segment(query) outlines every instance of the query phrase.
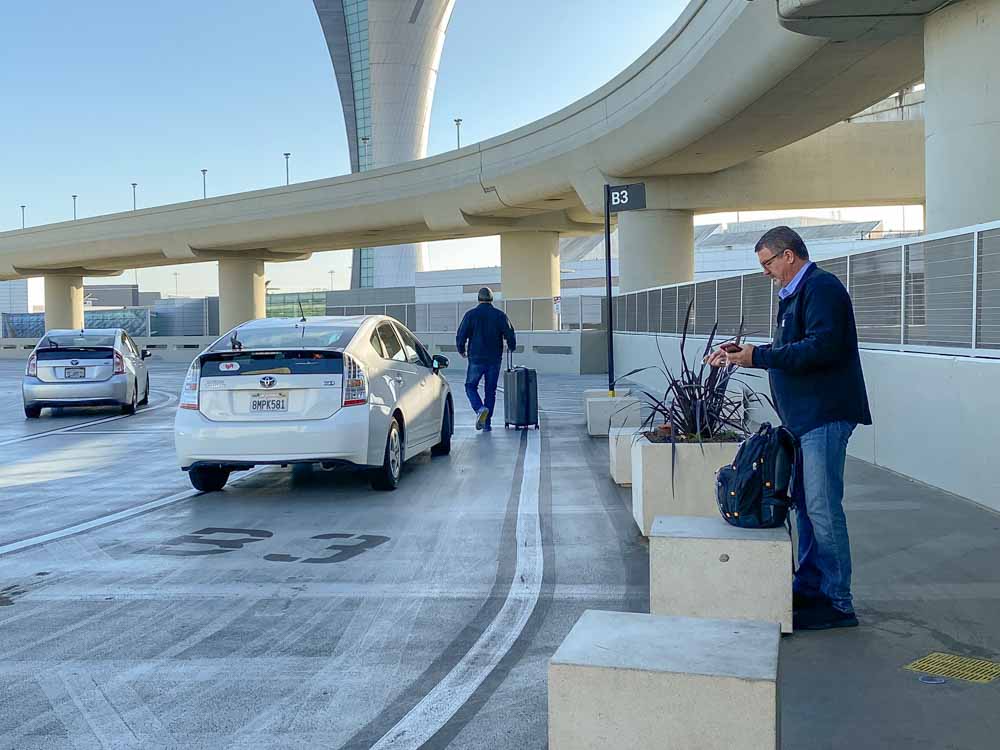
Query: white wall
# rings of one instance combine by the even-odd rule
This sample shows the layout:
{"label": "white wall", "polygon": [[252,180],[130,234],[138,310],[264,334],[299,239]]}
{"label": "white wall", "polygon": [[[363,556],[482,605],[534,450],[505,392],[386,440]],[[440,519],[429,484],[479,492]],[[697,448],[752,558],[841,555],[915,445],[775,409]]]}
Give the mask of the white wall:
{"label": "white wall", "polygon": [[[874,425],[856,429],[849,446],[850,455],[953,493],[1000,511],[1000,475],[994,470],[1000,442],[1000,425],[994,415],[1000,413],[1000,360],[872,350],[865,349],[861,354]],[[615,334],[616,373],[619,377],[630,370],[651,365],[662,366],[657,351],[657,339],[667,365],[675,371],[679,368],[679,337],[673,335]],[[648,371],[629,378],[661,397],[667,383],[659,373]],[[697,363],[705,346],[705,337],[690,338],[685,351],[691,366]],[[769,393],[766,376],[762,371],[748,371],[745,375],[764,374],[764,378],[746,378],[755,390]],[[777,420],[771,409],[756,409],[754,420]]]}

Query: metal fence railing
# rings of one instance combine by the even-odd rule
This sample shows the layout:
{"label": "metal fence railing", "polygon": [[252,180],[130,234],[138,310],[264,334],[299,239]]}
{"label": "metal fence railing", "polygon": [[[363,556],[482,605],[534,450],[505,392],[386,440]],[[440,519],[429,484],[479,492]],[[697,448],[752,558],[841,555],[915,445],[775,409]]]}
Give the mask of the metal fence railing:
{"label": "metal fence railing", "polygon": [[[1000,221],[959,230],[913,237],[896,245],[817,261],[817,265],[838,276],[851,294],[862,347],[971,356],[1000,357]],[[706,336],[718,320],[718,336],[727,337],[734,335],[743,319],[745,336],[768,340],[772,335],[777,303],[776,288],[760,272],[650,289],[614,297],[615,332],[680,334],[689,302],[694,299],[688,333]]]}
{"label": "metal fence railing", "polygon": [[[557,300],[553,298],[537,298],[497,300],[495,306],[505,311],[516,330],[560,330],[564,331],[606,329],[603,296],[579,296]],[[356,306],[326,306],[326,315],[386,315],[397,319],[415,332],[428,333],[455,332],[465,313],[476,305],[475,301],[458,301]]]}

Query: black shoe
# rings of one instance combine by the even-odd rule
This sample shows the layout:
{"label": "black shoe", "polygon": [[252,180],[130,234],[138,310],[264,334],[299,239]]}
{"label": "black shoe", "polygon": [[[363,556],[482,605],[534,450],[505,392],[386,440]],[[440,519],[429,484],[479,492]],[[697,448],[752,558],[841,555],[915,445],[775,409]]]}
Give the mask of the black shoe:
{"label": "black shoe", "polygon": [[829,603],[819,603],[807,609],[798,610],[793,612],[793,630],[820,630],[836,628],[857,627],[859,623],[855,613],[838,610]]}
{"label": "black shoe", "polygon": [[828,604],[829,600],[821,594],[811,595],[793,591],[792,603],[793,603],[793,611],[806,610],[821,604]]}

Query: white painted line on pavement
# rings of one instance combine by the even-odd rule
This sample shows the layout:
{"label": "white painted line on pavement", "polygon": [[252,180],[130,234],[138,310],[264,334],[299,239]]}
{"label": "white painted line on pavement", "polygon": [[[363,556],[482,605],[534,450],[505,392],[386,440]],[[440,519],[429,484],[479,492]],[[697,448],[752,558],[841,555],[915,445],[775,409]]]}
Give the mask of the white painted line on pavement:
{"label": "white painted line on pavement", "polygon": [[38,439],[48,436],[62,434],[92,426],[99,425],[149,413],[169,406],[177,401],[177,396],[170,393],[151,389],[151,393],[167,397],[165,402],[156,405],[141,408],[133,415],[116,415],[45,431],[6,440],[0,442],[0,446],[4,446]]}
{"label": "white painted line on pavement", "polygon": [[529,431],[519,498],[516,531],[517,560],[512,586],[500,611],[476,642],[454,668],[384,736],[373,746],[371,750],[416,750],[431,738],[468,700],[501,661],[521,634],[537,604],[541,588],[544,566],[539,518],[540,436],[537,431]]}
{"label": "white painted line on pavement", "polygon": [[[15,542],[0,546],[0,556],[61,539],[101,527],[127,520],[138,515],[170,505],[193,497],[202,494],[198,490],[190,489],[131,508],[84,522],[59,530],[39,535]],[[235,484],[263,471],[267,467],[258,467],[248,471],[229,484]]]}

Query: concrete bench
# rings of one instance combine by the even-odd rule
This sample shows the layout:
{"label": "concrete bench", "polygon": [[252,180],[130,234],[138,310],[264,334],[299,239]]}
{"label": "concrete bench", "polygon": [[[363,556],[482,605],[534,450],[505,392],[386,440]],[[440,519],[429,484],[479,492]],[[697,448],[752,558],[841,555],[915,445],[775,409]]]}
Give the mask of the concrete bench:
{"label": "concrete bench", "polygon": [[779,623],[783,632],[792,633],[792,560],[791,541],[785,529],[742,529],[731,526],[720,517],[661,516],[655,520],[650,535],[650,609],[653,614],[716,618],[756,620]]}
{"label": "concrete bench", "polygon": [[629,397],[620,397],[610,398],[606,396],[587,399],[586,404],[587,427],[589,436],[608,436],[610,428],[639,427],[641,423],[641,402],[637,399]]}
{"label": "concrete bench", "polygon": [[633,427],[626,427],[622,428],[611,428],[609,435],[609,469],[612,480],[618,485],[628,487],[632,482],[632,467],[631,456],[632,444],[636,437],[637,428]]}
{"label": "concrete bench", "polygon": [[[598,388],[596,389],[585,389],[584,394],[584,398],[585,402],[592,398],[604,398],[608,397],[608,388]],[[626,397],[631,395],[631,388],[616,387],[615,392],[617,397]]]}
{"label": "concrete bench", "polygon": [[700,619],[590,610],[583,613],[548,664],[549,750],[581,750],[687,748],[710,750],[775,750],[779,745],[777,672],[780,634],[775,623]]}

